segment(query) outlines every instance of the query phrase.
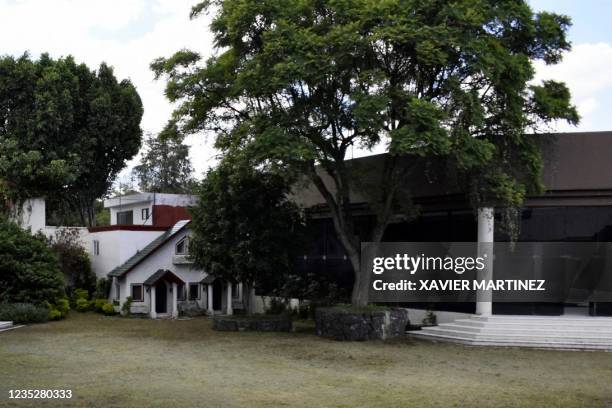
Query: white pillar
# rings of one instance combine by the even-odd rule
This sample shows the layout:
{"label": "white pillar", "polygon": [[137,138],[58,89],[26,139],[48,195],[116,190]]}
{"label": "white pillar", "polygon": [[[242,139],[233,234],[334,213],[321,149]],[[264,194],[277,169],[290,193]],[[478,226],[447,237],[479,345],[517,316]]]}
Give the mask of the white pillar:
{"label": "white pillar", "polygon": [[177,286],[178,286],[176,282],[172,282],[172,315],[173,319],[178,317],[177,292]]}
{"label": "white pillar", "polygon": [[207,309],[209,313],[209,314],[213,314],[213,289],[212,284],[208,284],[207,287]]}
{"label": "white pillar", "polygon": [[[477,280],[489,280],[493,278],[493,253],[494,231],[494,208],[490,207],[478,208],[478,256],[484,258],[485,268],[477,272]],[[481,290],[477,292],[476,303],[476,315],[488,316],[492,315],[492,291],[488,290]]]}
{"label": "white pillar", "polygon": [[232,300],[232,284],[231,282],[227,282],[227,305],[226,310],[228,315],[232,315],[233,313]]}
{"label": "white pillar", "polygon": [[150,317],[154,319],[158,316],[157,315],[155,308],[156,308],[156,302],[155,287],[153,286],[149,286],[150,290]]}

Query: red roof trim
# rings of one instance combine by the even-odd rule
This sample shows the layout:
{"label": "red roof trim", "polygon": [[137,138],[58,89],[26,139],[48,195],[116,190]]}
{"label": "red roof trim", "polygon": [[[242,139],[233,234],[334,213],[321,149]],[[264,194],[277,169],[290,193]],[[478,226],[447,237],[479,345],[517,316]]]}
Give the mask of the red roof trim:
{"label": "red roof trim", "polygon": [[92,233],[96,232],[115,231],[165,231],[172,227],[162,226],[135,225],[112,225],[108,226],[90,227],[87,229]]}

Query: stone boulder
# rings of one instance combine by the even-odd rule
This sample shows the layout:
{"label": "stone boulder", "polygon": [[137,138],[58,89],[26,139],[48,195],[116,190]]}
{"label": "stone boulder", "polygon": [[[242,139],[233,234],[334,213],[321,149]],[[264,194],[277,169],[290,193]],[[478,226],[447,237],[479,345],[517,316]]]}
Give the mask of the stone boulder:
{"label": "stone boulder", "polygon": [[368,310],[366,307],[362,310],[345,307],[331,307],[329,308],[318,308],[315,314],[316,326],[316,332],[319,336],[342,341],[384,340],[404,335],[409,322],[407,309],[399,308],[377,309]]}

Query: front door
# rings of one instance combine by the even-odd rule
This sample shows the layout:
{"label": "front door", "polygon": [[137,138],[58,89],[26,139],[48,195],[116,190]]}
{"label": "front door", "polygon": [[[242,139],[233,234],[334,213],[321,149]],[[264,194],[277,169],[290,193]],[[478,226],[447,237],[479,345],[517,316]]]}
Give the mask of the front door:
{"label": "front door", "polygon": [[156,308],[156,313],[167,313],[167,290],[165,282],[161,281],[155,286]]}
{"label": "front door", "polygon": [[222,297],[223,287],[220,279],[216,279],[213,283],[213,288],[212,292],[213,296],[213,310],[221,310],[222,308]]}

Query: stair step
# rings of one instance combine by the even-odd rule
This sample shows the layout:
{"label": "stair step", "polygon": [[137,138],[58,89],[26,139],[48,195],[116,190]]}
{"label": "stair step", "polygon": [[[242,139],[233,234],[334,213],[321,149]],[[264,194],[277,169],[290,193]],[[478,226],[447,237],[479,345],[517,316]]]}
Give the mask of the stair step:
{"label": "stair step", "polygon": [[13,322],[11,321],[1,321],[0,324],[0,330],[9,328],[13,326]]}
{"label": "stair step", "polygon": [[612,338],[612,328],[601,328],[597,327],[591,328],[563,327],[552,326],[546,327],[541,326],[537,327],[522,327],[518,325],[510,327],[494,326],[473,326],[456,323],[445,323],[436,327],[441,328],[462,331],[473,333],[492,334],[515,334],[546,335],[573,334],[582,335],[587,333],[599,336],[604,336]]}
{"label": "stair step", "polygon": [[431,333],[441,335],[464,337],[468,339],[479,340],[483,339],[503,341],[508,340],[544,341],[554,340],[555,341],[578,342],[584,342],[603,343],[612,345],[612,336],[598,336],[590,334],[576,335],[577,334],[569,335],[564,334],[548,335],[518,334],[512,333],[497,333],[493,334],[487,333],[473,333],[460,330],[455,330],[442,328],[438,329],[434,328],[421,329],[421,333]]}
{"label": "stair step", "polygon": [[443,341],[475,346],[517,347],[541,348],[558,349],[602,350],[612,350],[612,344],[607,344],[587,342],[573,342],[549,340],[545,341],[506,340],[472,339],[459,336],[442,335],[420,332],[410,332],[410,336],[421,339]]}

